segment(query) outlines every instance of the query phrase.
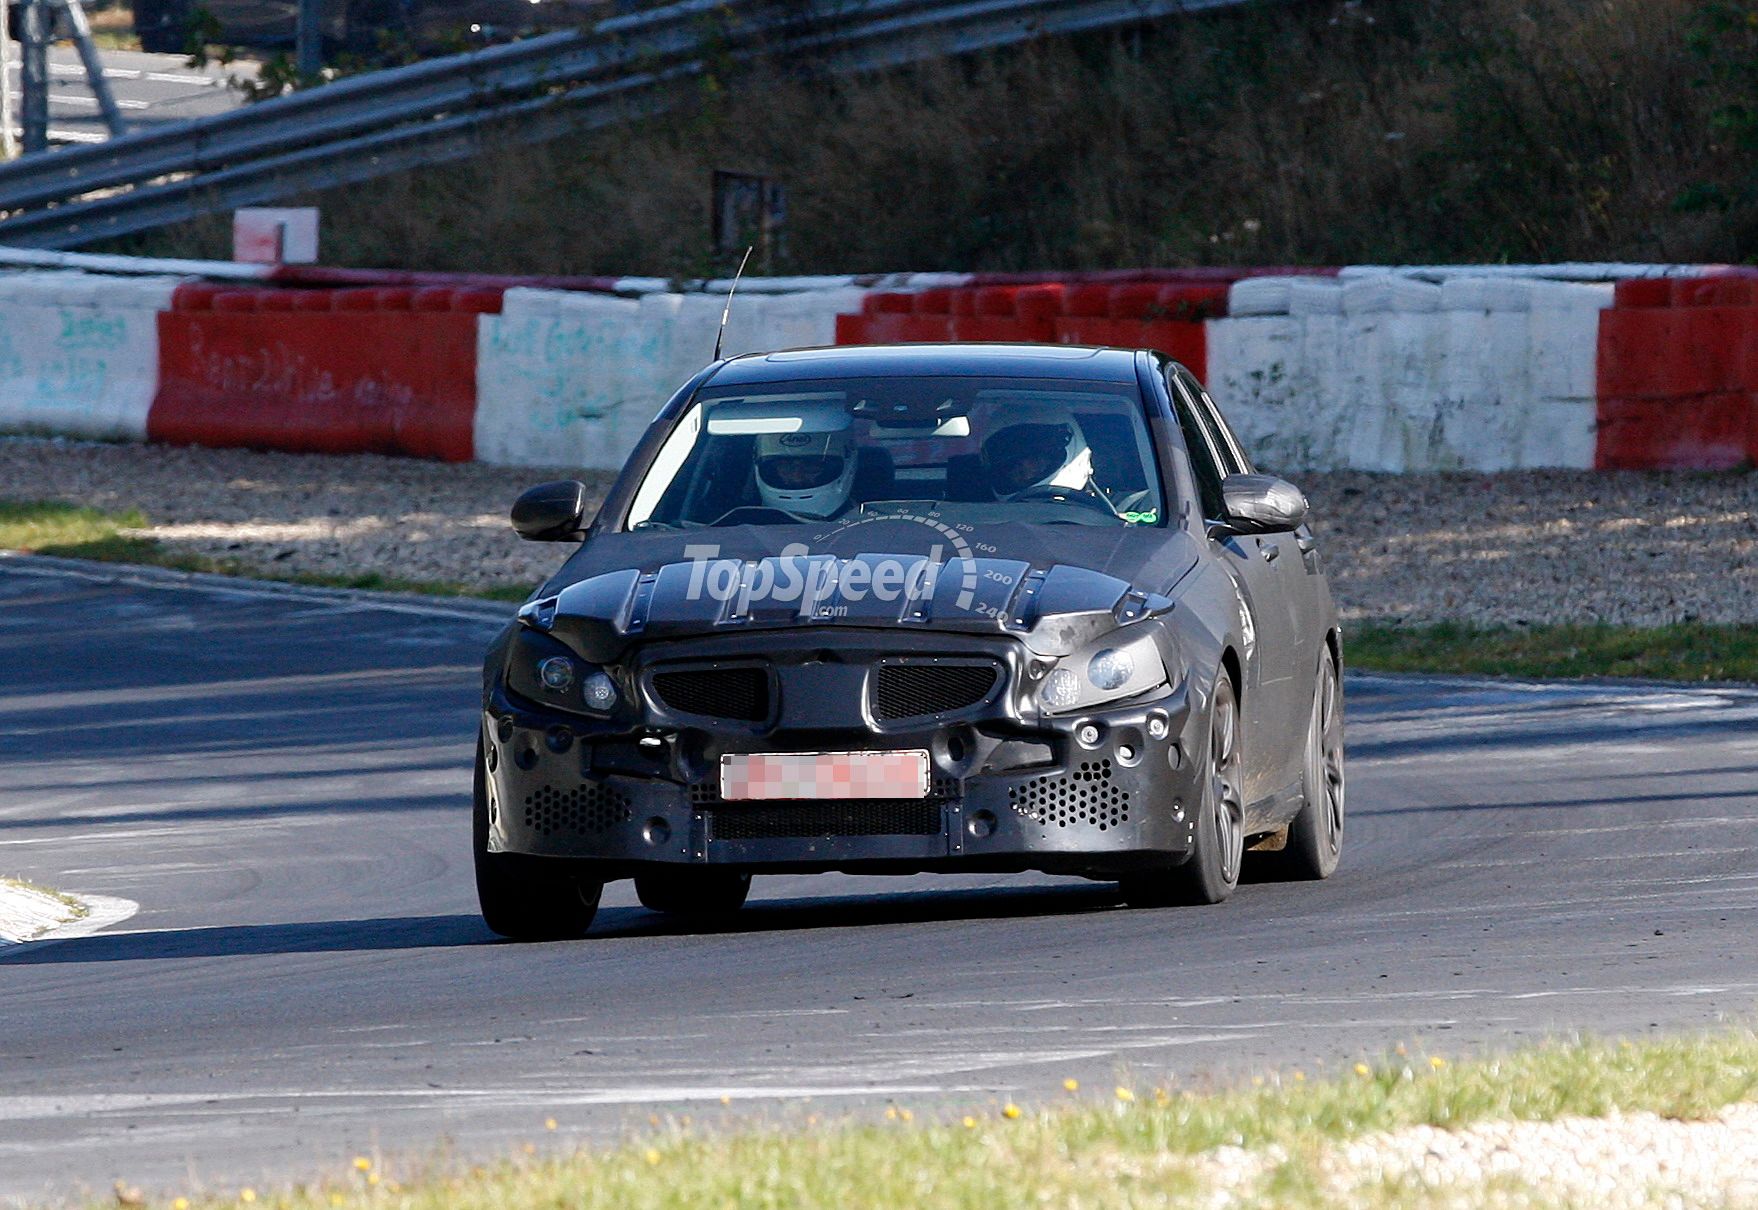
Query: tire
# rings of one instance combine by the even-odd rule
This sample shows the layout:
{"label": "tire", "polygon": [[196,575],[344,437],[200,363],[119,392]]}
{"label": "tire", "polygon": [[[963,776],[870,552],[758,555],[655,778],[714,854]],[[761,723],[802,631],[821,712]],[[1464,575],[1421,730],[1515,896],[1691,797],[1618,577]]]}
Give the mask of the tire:
{"label": "tire", "polygon": [[752,882],[749,874],[725,870],[682,869],[657,871],[636,875],[634,882],[639,901],[650,910],[667,914],[703,919],[734,914],[745,903]]}
{"label": "tire", "polygon": [[490,853],[487,848],[489,817],[483,742],[479,736],[474,778],[473,825],[473,854],[479,906],[487,927],[501,936],[518,940],[574,939],[585,935],[595,917],[604,882],[578,877],[568,869],[565,859],[545,858],[516,854]]}
{"label": "tire", "polygon": [[1320,666],[1310,719],[1302,778],[1303,806],[1290,825],[1286,848],[1280,853],[1279,874],[1290,879],[1316,880],[1330,877],[1339,863],[1344,833],[1346,794],[1344,763],[1342,702],[1334,658],[1327,652]]}
{"label": "tire", "polygon": [[1241,752],[1237,698],[1228,673],[1223,672],[1216,683],[1211,702],[1207,770],[1202,799],[1199,803],[1192,851],[1183,863],[1167,870],[1133,875],[1121,882],[1125,899],[1131,906],[1154,907],[1181,904],[1216,904],[1228,898],[1237,886],[1243,858],[1244,834],[1242,791],[1243,760]]}

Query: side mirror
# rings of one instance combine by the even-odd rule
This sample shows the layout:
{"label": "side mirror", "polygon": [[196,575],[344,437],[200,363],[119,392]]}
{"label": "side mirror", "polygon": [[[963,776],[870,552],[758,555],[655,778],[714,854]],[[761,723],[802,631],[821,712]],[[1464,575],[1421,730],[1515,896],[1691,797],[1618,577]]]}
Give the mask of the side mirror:
{"label": "side mirror", "polygon": [[1302,492],[1292,484],[1276,476],[1260,474],[1237,474],[1227,476],[1222,483],[1223,495],[1230,523],[1240,532],[1259,533],[1290,532],[1300,527],[1308,517],[1309,505]]}
{"label": "side mirror", "polygon": [[511,524],[521,538],[533,541],[577,541],[583,539],[585,527],[584,516],[587,504],[585,485],[578,481],[560,481],[536,485],[521,494],[511,508]]}

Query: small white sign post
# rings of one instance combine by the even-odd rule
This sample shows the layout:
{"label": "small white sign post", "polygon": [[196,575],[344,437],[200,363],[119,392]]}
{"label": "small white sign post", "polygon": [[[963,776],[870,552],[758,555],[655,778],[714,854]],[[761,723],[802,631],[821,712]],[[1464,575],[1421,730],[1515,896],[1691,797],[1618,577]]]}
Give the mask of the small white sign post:
{"label": "small white sign post", "polygon": [[240,262],[276,264],[309,264],[317,261],[319,209],[313,208],[250,207],[237,209],[234,214],[234,260]]}

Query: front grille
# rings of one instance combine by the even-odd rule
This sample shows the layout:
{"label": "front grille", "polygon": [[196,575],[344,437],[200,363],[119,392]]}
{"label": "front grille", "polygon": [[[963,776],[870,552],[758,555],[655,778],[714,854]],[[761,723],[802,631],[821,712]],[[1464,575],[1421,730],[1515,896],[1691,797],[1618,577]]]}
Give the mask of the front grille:
{"label": "front grille", "polygon": [[708,668],[655,673],[652,679],[654,690],[667,707],[684,713],[742,721],[761,722],[770,715],[769,677],[762,668],[752,667]]}
{"label": "front grille", "polygon": [[561,834],[590,835],[600,834],[631,818],[630,800],[620,791],[600,783],[587,783],[569,787],[541,786],[524,798],[524,825],[545,836]]}
{"label": "front grille", "polygon": [[1054,824],[1059,827],[1090,826],[1102,831],[1129,822],[1130,793],[1113,782],[1111,760],[1101,759],[1082,763],[1064,775],[1048,775],[1020,783],[1009,789],[1010,803],[1019,814],[1040,824]]}
{"label": "front grille", "polygon": [[872,708],[874,717],[881,721],[936,715],[964,709],[983,701],[993,689],[999,676],[998,669],[991,664],[900,663],[880,665],[872,680]]}
{"label": "front grille", "polygon": [[941,805],[933,800],[864,800],[725,808],[706,813],[711,840],[750,840],[780,838],[823,838],[898,835],[939,835],[943,830]]}

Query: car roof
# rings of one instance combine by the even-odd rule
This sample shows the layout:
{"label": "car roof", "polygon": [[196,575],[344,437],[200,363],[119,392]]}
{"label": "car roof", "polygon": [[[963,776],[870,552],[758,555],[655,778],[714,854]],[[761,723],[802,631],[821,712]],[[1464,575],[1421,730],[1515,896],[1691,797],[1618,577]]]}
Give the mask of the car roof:
{"label": "car roof", "polygon": [[979,343],[925,343],[917,344],[837,346],[745,355],[729,360],[702,385],[711,387],[846,377],[960,376],[1058,379],[1130,384],[1136,381],[1135,354],[1132,350],[1066,345]]}

